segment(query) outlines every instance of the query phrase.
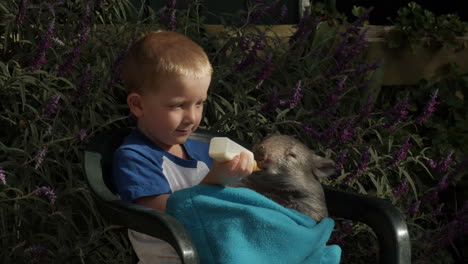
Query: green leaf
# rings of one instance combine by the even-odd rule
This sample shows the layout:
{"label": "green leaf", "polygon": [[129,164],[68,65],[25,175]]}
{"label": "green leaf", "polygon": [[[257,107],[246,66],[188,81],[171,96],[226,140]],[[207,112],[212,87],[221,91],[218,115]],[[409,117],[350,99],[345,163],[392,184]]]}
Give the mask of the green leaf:
{"label": "green leaf", "polygon": [[407,180],[410,185],[414,195],[414,197],[418,197],[418,194],[416,186],[412,178],[407,171],[399,167],[399,175],[401,176],[403,174]]}

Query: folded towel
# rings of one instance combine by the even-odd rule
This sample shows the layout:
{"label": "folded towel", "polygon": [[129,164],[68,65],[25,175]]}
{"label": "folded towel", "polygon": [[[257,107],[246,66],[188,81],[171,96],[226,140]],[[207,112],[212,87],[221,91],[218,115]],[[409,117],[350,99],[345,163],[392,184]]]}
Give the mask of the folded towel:
{"label": "folded towel", "polygon": [[261,264],[266,263],[270,264],[321,263],[325,264],[339,263],[341,255],[341,249],[338,245],[325,246],[330,237],[334,224],[333,219],[325,218],[317,224],[313,219],[294,210],[283,207],[251,189],[201,185],[174,192],[167,201],[166,212],[180,221],[189,232],[200,256],[200,262],[204,264],[218,263],[223,264],[243,264],[250,263]]}

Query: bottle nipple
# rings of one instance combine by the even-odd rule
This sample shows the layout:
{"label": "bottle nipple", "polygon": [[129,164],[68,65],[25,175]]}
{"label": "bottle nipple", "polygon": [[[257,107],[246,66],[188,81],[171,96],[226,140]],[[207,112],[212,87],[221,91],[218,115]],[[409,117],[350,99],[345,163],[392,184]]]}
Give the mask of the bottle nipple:
{"label": "bottle nipple", "polygon": [[252,171],[254,172],[259,171],[262,169],[258,167],[256,160],[254,160],[253,166],[253,170]]}

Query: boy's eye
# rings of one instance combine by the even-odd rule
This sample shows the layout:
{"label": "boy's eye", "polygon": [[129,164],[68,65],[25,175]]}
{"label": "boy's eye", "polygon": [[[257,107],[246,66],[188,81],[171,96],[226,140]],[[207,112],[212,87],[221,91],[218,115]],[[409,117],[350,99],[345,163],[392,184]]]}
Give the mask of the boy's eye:
{"label": "boy's eye", "polygon": [[174,104],[169,106],[171,107],[169,108],[182,108],[183,106],[183,104]]}

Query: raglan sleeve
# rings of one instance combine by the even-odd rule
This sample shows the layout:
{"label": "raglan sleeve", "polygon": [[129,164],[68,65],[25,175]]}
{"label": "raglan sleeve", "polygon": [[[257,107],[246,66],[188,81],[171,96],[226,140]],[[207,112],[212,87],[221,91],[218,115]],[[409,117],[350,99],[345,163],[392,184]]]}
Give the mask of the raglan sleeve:
{"label": "raglan sleeve", "polygon": [[120,148],[114,153],[113,160],[113,170],[112,181],[115,188],[123,200],[132,202],[136,199],[141,197],[148,196],[171,193],[169,184],[163,173],[161,164],[156,159],[152,159],[132,149]]}
{"label": "raglan sleeve", "polygon": [[195,159],[205,163],[209,169],[211,167],[213,160],[208,154],[209,152],[209,144],[195,140],[189,139],[184,146],[185,146],[187,151],[188,151],[189,155]]}

